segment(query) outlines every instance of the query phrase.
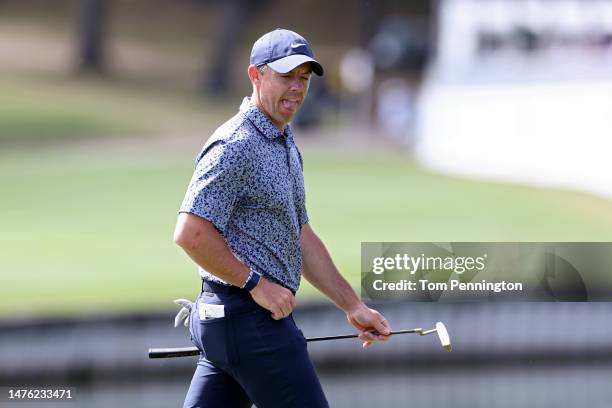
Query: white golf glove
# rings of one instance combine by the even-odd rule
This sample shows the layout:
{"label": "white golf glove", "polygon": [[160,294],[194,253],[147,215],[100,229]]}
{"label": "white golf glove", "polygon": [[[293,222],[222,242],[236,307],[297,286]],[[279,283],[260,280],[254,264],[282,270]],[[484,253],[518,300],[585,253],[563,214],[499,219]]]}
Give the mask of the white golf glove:
{"label": "white golf glove", "polygon": [[179,327],[182,323],[185,327],[189,327],[190,316],[194,303],[188,300],[184,299],[174,299],[174,303],[182,307],[175,317],[174,322],[174,328]]}

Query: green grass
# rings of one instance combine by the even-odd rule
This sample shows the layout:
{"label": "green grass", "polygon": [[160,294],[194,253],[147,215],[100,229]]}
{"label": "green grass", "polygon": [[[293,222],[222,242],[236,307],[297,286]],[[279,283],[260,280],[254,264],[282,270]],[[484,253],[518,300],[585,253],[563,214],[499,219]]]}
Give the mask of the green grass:
{"label": "green grass", "polygon": [[587,195],[564,191],[538,189],[512,185],[469,181],[432,174],[421,170],[398,154],[338,158],[328,153],[308,158],[306,164],[306,182],[311,223],[333,250],[337,262],[346,270],[351,272],[351,281],[355,283],[359,281],[360,261],[359,255],[361,241],[409,241],[442,242],[465,241],[609,241],[612,237],[612,202]]}
{"label": "green grass", "polygon": [[[171,299],[178,297],[193,297],[199,288],[194,266],[171,240],[177,210],[192,170],[193,154],[169,154],[162,152],[123,153],[103,150],[85,152],[42,149],[28,153],[17,151],[0,153],[0,245],[2,252],[0,259],[0,315],[41,313],[52,314],[99,310],[104,311],[146,310],[172,308]],[[401,155],[381,152],[373,153],[341,154],[305,149],[307,200],[312,225],[327,244],[341,270],[357,288],[359,281],[360,241],[595,241],[612,239],[612,203],[582,194],[467,181],[435,175],[422,171]],[[305,284],[300,298],[311,298],[315,291]]]}
{"label": "green grass", "polygon": [[94,76],[76,76],[32,75],[4,73],[0,77],[0,145],[10,145],[52,144],[58,141],[104,137],[136,136],[191,131],[195,129],[207,131],[209,123],[214,123],[217,117],[236,110],[233,105],[230,110],[228,105],[197,100],[195,94],[189,95],[181,91],[158,87],[153,84],[138,84],[111,78],[98,78]]}
{"label": "green grass", "polygon": [[16,309],[63,311],[73,306],[89,309],[121,309],[142,307],[157,302],[182,287],[192,278],[189,264],[174,246],[171,238],[176,211],[189,173],[190,161],[166,160],[161,156],[156,160],[124,156],[112,158],[93,154],[70,156],[40,152],[30,155],[15,154],[0,160],[2,192],[0,246],[7,251],[0,261],[3,278],[1,311],[6,313]]}

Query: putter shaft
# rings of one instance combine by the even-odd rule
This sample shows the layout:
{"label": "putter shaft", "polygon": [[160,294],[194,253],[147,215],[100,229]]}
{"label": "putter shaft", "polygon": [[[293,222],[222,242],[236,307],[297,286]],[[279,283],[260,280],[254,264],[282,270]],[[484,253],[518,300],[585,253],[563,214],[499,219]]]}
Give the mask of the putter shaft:
{"label": "putter shaft", "polygon": [[[182,348],[150,348],[148,354],[150,359],[163,358],[181,357],[188,356],[195,356],[200,354],[200,350],[195,347],[184,347]],[[354,338],[358,338],[359,334],[348,334],[344,335],[314,337],[306,338],[306,342],[313,342],[330,340],[334,340]],[[405,334],[415,333],[421,335],[421,336],[430,334],[436,332],[438,329],[433,329],[425,331],[421,328],[417,328],[413,329],[401,330],[391,332],[390,335]],[[378,334],[376,331],[374,334]]]}
{"label": "putter shaft", "polygon": [[[348,334],[346,335],[328,336],[307,338],[306,341],[308,342],[312,342],[330,340],[346,339],[351,338],[358,338],[360,334]],[[418,333],[422,331],[419,327],[415,329],[402,330],[396,331],[392,331],[389,335],[403,334],[410,333]],[[377,331],[372,333],[376,335],[380,335]]]}

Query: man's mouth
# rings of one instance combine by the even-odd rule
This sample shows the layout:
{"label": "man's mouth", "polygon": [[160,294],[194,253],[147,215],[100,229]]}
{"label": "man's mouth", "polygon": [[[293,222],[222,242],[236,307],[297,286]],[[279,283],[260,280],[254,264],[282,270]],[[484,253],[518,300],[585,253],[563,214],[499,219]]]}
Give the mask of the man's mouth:
{"label": "man's mouth", "polygon": [[299,99],[295,98],[283,98],[282,100],[281,98],[281,103],[284,109],[292,111],[296,111],[298,109],[299,103]]}

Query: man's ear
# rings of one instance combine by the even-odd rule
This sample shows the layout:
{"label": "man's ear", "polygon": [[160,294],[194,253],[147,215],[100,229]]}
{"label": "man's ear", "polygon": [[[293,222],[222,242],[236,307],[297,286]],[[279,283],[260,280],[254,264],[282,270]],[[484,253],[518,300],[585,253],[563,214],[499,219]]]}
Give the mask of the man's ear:
{"label": "man's ear", "polygon": [[260,79],[260,73],[257,68],[254,64],[252,64],[248,66],[247,72],[248,76],[252,83],[257,84],[259,83]]}

